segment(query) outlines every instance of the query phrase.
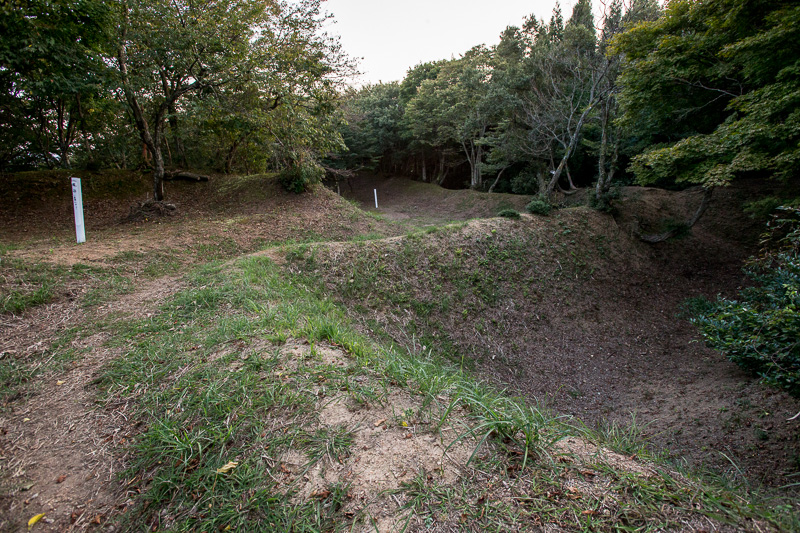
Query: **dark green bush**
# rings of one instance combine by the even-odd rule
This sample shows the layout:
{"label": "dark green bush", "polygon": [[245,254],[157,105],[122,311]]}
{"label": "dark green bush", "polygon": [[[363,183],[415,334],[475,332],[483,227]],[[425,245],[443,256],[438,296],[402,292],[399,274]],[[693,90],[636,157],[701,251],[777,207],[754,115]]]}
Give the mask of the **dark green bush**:
{"label": "dark green bush", "polygon": [[514,218],[516,219],[520,218],[520,214],[519,212],[515,210],[510,208],[500,210],[497,214],[497,216],[502,217],[510,218]]}
{"label": "dark green bush", "polygon": [[621,192],[618,187],[613,187],[598,198],[594,190],[591,191],[589,195],[589,206],[594,209],[602,212],[611,213],[614,211],[614,201],[620,198]]}
{"label": "dark green bush", "polygon": [[530,171],[521,172],[511,180],[511,191],[516,194],[527,195],[532,195],[537,193],[539,189],[537,177],[535,173]]}
{"label": "dark green bush", "polygon": [[747,274],[759,284],[741,291],[739,300],[720,299],[692,320],[698,327],[709,345],[746,370],[760,377],[767,384],[784,389],[794,396],[800,396],[800,209],[780,208],[779,214],[774,217],[761,255],[751,262]]}
{"label": "dark green bush", "polygon": [[290,192],[299,193],[305,192],[312,185],[321,181],[324,176],[325,172],[323,168],[315,162],[299,162],[290,166],[279,174],[279,181],[283,188]]}
{"label": "dark green bush", "polygon": [[552,209],[552,206],[545,200],[540,198],[536,198],[526,205],[526,210],[530,213],[540,215],[548,215]]}

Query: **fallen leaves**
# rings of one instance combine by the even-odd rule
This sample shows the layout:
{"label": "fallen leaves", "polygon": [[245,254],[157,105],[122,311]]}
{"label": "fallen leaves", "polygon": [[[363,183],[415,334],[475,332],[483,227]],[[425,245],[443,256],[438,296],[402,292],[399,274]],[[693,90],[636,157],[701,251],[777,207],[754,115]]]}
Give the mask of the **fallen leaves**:
{"label": "fallen leaves", "polygon": [[62,483],[66,480],[67,476],[68,475],[61,475],[56,479],[56,483],[58,484]]}
{"label": "fallen leaves", "polygon": [[38,522],[44,517],[45,517],[45,513],[41,513],[36,515],[29,519],[27,526],[28,530],[31,530],[34,525]]}
{"label": "fallen leaves", "polygon": [[239,463],[234,461],[231,461],[216,470],[217,475],[218,474],[224,474],[229,472],[237,467]]}

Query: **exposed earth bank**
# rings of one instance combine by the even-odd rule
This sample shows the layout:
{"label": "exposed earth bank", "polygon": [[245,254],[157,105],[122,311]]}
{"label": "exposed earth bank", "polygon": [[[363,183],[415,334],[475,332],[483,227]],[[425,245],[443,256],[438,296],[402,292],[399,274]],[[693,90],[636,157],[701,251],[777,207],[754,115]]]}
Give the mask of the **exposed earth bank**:
{"label": "exposed earth bank", "polygon": [[[645,244],[635,236],[640,233],[658,233],[673,224],[688,220],[701,201],[702,191],[694,189],[679,192],[633,187],[624,189],[612,216],[584,208],[564,210],[549,217],[525,217],[519,222],[500,219],[472,224],[453,233],[435,233],[420,239],[416,256],[404,255],[398,242],[342,252],[318,270],[353,309],[370,307],[363,320],[381,323],[398,342],[407,342],[410,335],[426,335],[440,346],[455,344],[457,353],[475,359],[480,373],[513,390],[593,425],[634,425],[657,448],[694,466],[707,465],[736,477],[743,474],[753,482],[776,486],[790,485],[800,468],[800,420],[787,420],[800,411],[800,401],[761,384],[703,344],[682,310],[690,298],[734,297],[738,289],[750,282],[743,273],[744,261],[755,252],[764,221],[745,216],[742,206],[761,195],[775,193],[759,184],[745,182],[716,192],[707,211],[689,234],[657,245]],[[373,189],[378,191],[381,212],[390,219],[404,220],[416,213],[439,220],[456,220],[481,208],[486,196],[469,191],[449,191],[396,178],[363,178],[345,192],[371,208]],[[382,261],[382,272],[361,291],[351,291],[349,279],[373,259]],[[509,195],[487,195],[497,197],[505,206],[520,209],[526,199]],[[482,284],[489,284],[496,293],[486,298]],[[440,301],[456,294],[463,296],[443,306]],[[405,309],[417,318],[410,329]],[[571,197],[563,200],[574,205],[582,199]],[[390,293],[407,295],[400,303]],[[466,259],[454,262],[454,252]]]}

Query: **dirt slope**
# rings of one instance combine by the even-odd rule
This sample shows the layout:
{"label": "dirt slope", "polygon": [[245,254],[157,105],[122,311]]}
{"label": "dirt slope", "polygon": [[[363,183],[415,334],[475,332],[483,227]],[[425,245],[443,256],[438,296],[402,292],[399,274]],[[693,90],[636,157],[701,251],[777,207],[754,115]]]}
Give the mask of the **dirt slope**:
{"label": "dirt slope", "polygon": [[[753,193],[746,187],[718,192],[709,210],[690,236],[653,247],[636,240],[635,231],[656,228],[662,217],[685,220],[699,202],[700,191],[671,192],[634,188],[620,201],[618,219],[584,208],[566,210],[547,218],[525,216],[521,221],[474,221],[465,227],[392,242],[355,245],[328,253],[322,248],[295,266],[306,274],[322,276],[330,289],[355,310],[367,328],[377,324],[401,344],[416,342],[473,361],[479,373],[526,396],[543,400],[559,412],[573,415],[591,425],[627,424],[633,420],[656,447],[694,465],[706,464],[735,475],[740,468],[752,481],[778,486],[789,484],[800,467],[799,421],[786,421],[800,410],[800,401],[763,386],[699,342],[695,329],[678,314],[687,298],[731,295],[746,281],[741,271],[742,262],[750,253],[760,225],[742,217],[741,202]],[[401,213],[405,208],[397,203],[386,208]]]}

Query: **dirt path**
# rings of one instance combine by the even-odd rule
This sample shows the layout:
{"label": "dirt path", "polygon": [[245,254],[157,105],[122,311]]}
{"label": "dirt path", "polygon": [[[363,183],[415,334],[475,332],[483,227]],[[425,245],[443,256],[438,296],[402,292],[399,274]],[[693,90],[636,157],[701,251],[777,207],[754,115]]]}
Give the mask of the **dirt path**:
{"label": "dirt path", "polygon": [[[522,212],[531,197],[502,193],[486,194],[467,189],[457,190],[450,190],[400,177],[381,177],[369,175],[358,175],[341,187],[342,196],[361,203],[362,209],[384,216],[391,220],[413,227],[437,224],[445,222],[468,220],[474,218],[493,217],[503,208],[512,208]],[[374,197],[377,192],[378,208],[375,208]]]}
{"label": "dirt path", "polygon": [[180,282],[172,277],[145,282],[134,292],[105,305],[88,315],[73,302],[55,303],[7,321],[0,342],[5,353],[13,357],[40,360],[43,367],[53,367],[36,376],[32,394],[23,401],[15,402],[13,408],[0,414],[0,464],[10,476],[6,499],[0,504],[0,531],[22,530],[28,519],[40,513],[46,514],[37,531],[82,531],[105,523],[112,516],[125,508],[126,495],[119,479],[121,460],[118,447],[126,444],[133,429],[127,422],[127,403],[106,404],[98,403],[96,382],[104,366],[119,355],[119,351],[104,346],[111,333],[102,329],[88,336],[75,339],[70,345],[75,354],[74,360],[53,364],[50,347],[67,329],[93,322],[100,323],[112,312],[116,318],[137,318],[153,311],[157,305],[181,287]]}

